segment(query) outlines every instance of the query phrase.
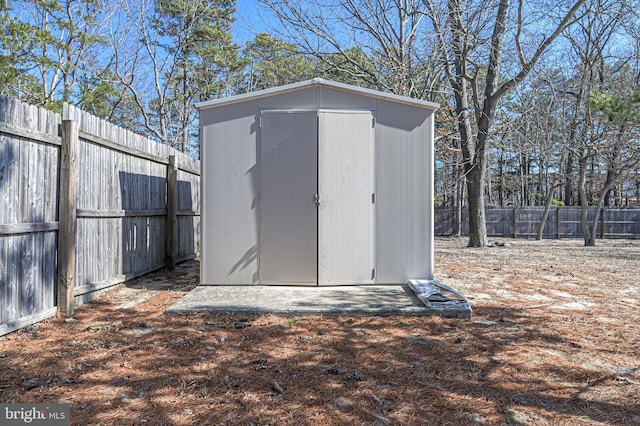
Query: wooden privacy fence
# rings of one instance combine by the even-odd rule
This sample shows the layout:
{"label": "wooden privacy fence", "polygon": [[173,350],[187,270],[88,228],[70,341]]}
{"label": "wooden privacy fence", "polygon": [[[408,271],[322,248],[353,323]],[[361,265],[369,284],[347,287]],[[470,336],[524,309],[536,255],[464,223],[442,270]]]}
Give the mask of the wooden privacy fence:
{"label": "wooden privacy fence", "polygon": [[65,314],[72,314],[74,305],[94,299],[100,290],[178,261],[194,257],[199,251],[200,201],[199,162],[167,146],[120,128],[69,105],[64,105],[63,116],[5,97],[0,98],[0,335],[54,315],[57,307]]}
{"label": "wooden privacy fence", "polygon": [[54,315],[56,310],[55,301],[56,263],[58,219],[58,192],[60,139],[57,132],[61,119],[58,114],[21,103],[2,96],[0,102],[0,335]]}
{"label": "wooden privacy fence", "polygon": [[[493,237],[526,238],[536,238],[538,227],[544,212],[544,207],[512,207],[510,208],[489,208],[485,209],[487,232],[488,236]],[[601,210],[596,232],[599,238],[625,239],[640,239],[640,208],[606,207]],[[557,239],[564,238],[583,238],[580,223],[581,207],[552,207],[550,211],[543,232],[543,238]],[[435,224],[435,236],[452,236],[454,231],[454,208],[436,208],[434,220]],[[461,222],[461,235],[468,235],[468,212],[463,208]],[[589,224],[593,219],[596,208],[588,207],[588,214]]]}

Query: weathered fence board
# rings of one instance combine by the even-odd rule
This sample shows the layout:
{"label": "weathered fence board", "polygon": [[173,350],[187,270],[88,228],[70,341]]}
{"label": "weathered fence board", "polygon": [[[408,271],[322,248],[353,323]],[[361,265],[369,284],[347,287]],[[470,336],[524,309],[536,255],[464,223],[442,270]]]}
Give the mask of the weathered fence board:
{"label": "weathered fence board", "polygon": [[200,217],[200,180],[199,176],[180,168],[181,164],[178,164],[178,187],[177,208],[178,234],[179,238],[178,245],[178,252],[177,256],[178,260],[185,260],[193,257],[193,252],[190,247],[200,247],[199,235]]}
{"label": "weathered fence board", "polygon": [[[195,182],[199,194],[199,162],[166,146],[108,123],[74,107],[66,105],[63,118],[77,120],[80,127],[79,163],[81,167],[78,189],[78,256],[77,273],[78,279],[75,291],[77,302],[89,301],[101,290],[123,280],[133,278],[164,266],[168,254],[165,249],[167,204],[167,185],[166,174],[170,155],[175,155],[182,168],[180,179],[185,179],[185,183],[179,180],[177,197],[193,196],[181,194],[182,187],[191,187],[191,181]],[[182,245],[179,260],[195,256],[199,249],[197,236],[198,228],[182,226],[177,229],[180,241],[185,240],[191,243]],[[182,235],[188,231],[192,235]]]}
{"label": "weathered fence board", "polygon": [[51,316],[55,313],[56,257],[57,242],[58,164],[60,140],[58,133],[60,115],[22,103],[15,99],[0,96],[0,318],[0,335],[7,333]]}
{"label": "weathered fence board", "polygon": [[60,225],[58,207],[63,200],[59,189],[62,139],[59,134],[63,119],[77,122],[78,131],[75,168],[76,180],[73,214],[63,213],[75,223],[74,261],[66,275],[73,280],[71,299],[74,305],[93,299],[102,289],[162,267],[166,256],[165,246],[167,205],[166,174],[169,155],[176,155],[178,166],[177,202],[178,208],[178,260],[194,257],[199,251],[199,161],[151,140],[118,127],[69,105],[64,105],[63,116],[7,97],[0,98],[0,336],[54,314],[60,262],[70,265],[60,252]]}
{"label": "weathered fence board", "polygon": [[[497,237],[536,238],[538,227],[545,209],[538,207],[510,207],[508,208],[486,208],[486,217],[487,233],[489,237]],[[619,238],[640,239],[640,208],[606,207],[602,210],[602,215],[597,224],[596,233],[599,238]],[[543,230],[543,238],[583,238],[580,223],[581,208],[577,207],[553,207],[550,211]],[[454,208],[435,208],[435,236],[448,236],[453,235],[454,223]],[[468,212],[464,209],[462,213],[461,231],[462,235],[468,235]],[[595,212],[595,207],[588,207],[588,222],[592,222]]]}

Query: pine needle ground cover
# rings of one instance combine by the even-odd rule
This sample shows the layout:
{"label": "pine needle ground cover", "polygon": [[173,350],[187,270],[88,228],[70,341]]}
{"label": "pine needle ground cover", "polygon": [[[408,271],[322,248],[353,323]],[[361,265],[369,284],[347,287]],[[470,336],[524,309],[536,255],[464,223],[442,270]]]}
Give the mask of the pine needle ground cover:
{"label": "pine needle ground cover", "polygon": [[283,425],[556,424],[561,425],[640,424],[640,241],[598,241],[596,248],[584,248],[579,240],[542,241],[502,240],[493,248],[467,249],[465,239],[437,239],[436,244],[436,278],[460,290],[471,301],[474,311],[472,320],[393,316],[386,317],[237,315],[204,313],[181,315],[163,313],[197,283],[198,262],[184,262],[176,272],[159,271],[106,292],[96,302],[78,308],[73,319],[54,318],[0,338],[0,402],[69,402],[72,424],[91,425],[127,424],[172,425]]}

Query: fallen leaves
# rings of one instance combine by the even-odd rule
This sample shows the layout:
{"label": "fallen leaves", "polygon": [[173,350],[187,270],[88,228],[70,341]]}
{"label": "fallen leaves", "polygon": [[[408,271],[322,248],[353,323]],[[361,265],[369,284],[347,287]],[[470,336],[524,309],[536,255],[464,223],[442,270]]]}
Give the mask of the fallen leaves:
{"label": "fallen leaves", "polygon": [[[464,248],[466,241],[441,239],[436,242],[436,271],[441,280],[459,289],[473,302],[474,316],[471,321],[424,317],[343,317],[211,314],[169,315],[163,311],[184,294],[169,290],[168,278],[190,283],[197,272],[197,262],[170,276],[160,272],[105,294],[95,302],[78,308],[72,321],[54,318],[0,339],[0,402],[70,402],[72,424],[310,424],[332,425],[451,424],[586,424],[609,423],[634,424],[640,417],[638,390],[640,357],[640,291],[638,287],[640,244],[608,242],[595,251],[578,249],[575,241],[537,243],[517,240],[501,248],[474,250]],[[539,265],[549,265],[566,280],[540,274]],[[137,291],[145,291],[145,297],[130,297]],[[579,305],[586,309],[577,310],[566,308]]]}

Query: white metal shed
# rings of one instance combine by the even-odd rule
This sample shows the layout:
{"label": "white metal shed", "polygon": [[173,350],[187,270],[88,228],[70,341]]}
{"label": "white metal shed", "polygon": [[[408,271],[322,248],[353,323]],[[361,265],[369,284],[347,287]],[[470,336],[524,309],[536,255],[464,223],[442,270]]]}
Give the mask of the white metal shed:
{"label": "white metal shed", "polygon": [[434,114],[437,104],[315,78],[308,81],[197,104],[200,115],[202,208],[201,235],[201,285],[289,284],[300,285],[402,284],[411,279],[433,279],[433,168]]}

